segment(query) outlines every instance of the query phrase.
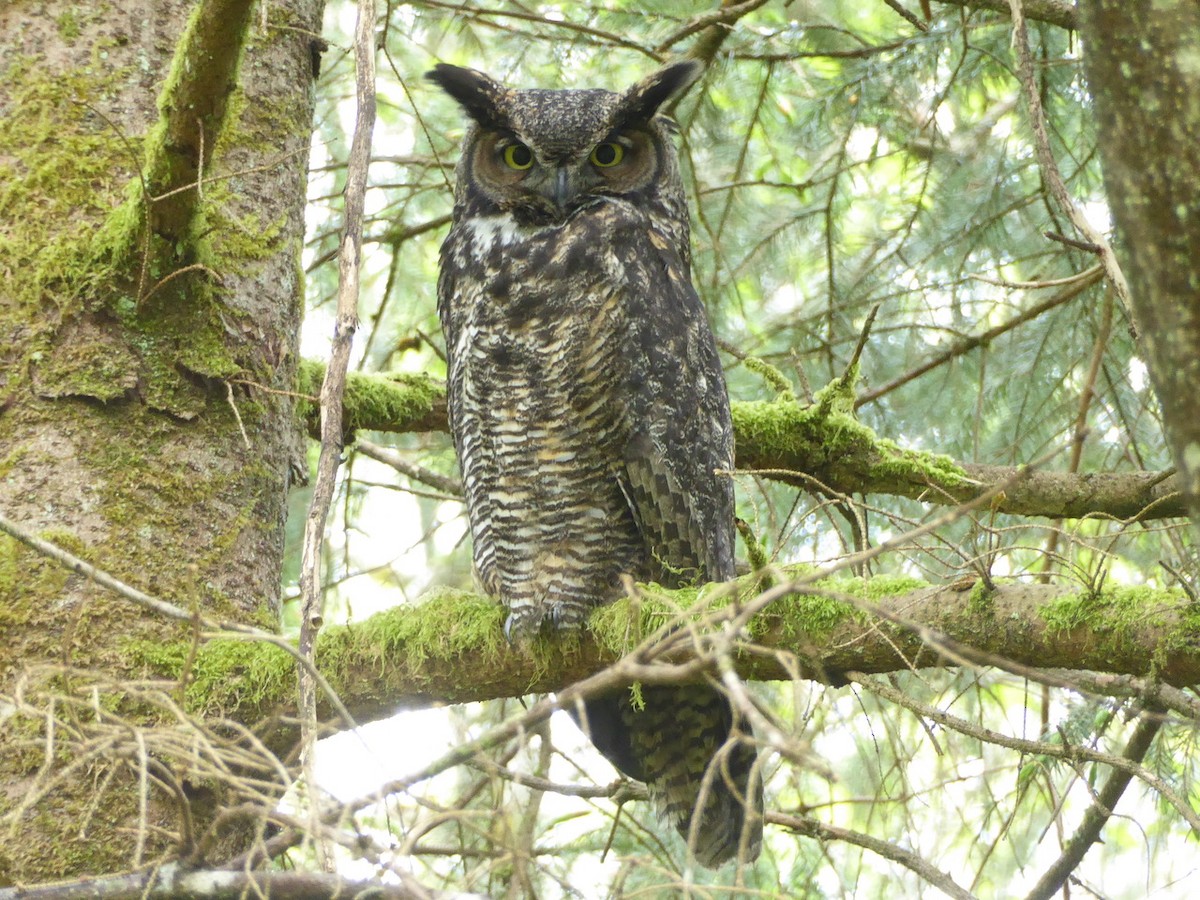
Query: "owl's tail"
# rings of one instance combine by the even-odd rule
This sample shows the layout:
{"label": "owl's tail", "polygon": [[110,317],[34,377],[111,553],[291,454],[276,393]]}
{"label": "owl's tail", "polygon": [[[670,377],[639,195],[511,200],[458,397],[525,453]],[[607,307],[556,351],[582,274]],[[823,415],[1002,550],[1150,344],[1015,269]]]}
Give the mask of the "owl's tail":
{"label": "owl's tail", "polygon": [[[598,749],[625,775],[645,782],[658,811],[689,843],[696,818],[693,855],[704,867],[715,868],[732,859],[750,862],[760,854],[763,826],[762,774],[754,770],[757,755],[747,726],[737,728],[728,698],[714,687],[703,684],[642,687],[642,709],[635,708],[628,690],[586,701],[585,720],[580,722]],[[737,741],[739,731],[746,739]]]}

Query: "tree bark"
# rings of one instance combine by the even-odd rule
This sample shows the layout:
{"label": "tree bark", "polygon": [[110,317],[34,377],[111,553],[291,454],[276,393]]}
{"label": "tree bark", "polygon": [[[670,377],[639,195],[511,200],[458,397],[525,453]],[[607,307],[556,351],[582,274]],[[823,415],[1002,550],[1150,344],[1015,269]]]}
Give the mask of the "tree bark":
{"label": "tree bark", "polygon": [[[303,291],[299,267],[312,102],[313,59],[309,36],[320,30],[320,0],[272,3],[265,32],[250,22],[250,0],[6,4],[0,11],[0,384],[0,511],[145,591],[213,617],[275,627],[287,486],[304,457],[289,396],[234,387],[234,377],[285,390],[293,388]],[[17,818],[17,827],[0,829],[0,885],[136,866],[201,838],[223,794],[155,742],[154,728],[171,729],[169,704],[134,686],[140,671],[133,648],[181,638],[179,627],[150,616],[4,537],[0,539],[0,814]],[[84,721],[115,727],[111,744],[99,748],[80,737]],[[189,799],[194,820],[182,826],[179,814]],[[43,729],[62,715],[52,739]]]}
{"label": "tree bark", "polygon": [[1080,4],[1084,57],[1096,109],[1105,181],[1119,240],[1116,251],[1125,269],[1148,368],[1162,407],[1165,425],[1193,522],[1200,522],[1200,323],[1200,131],[1200,7],[1192,0],[1098,0]]}

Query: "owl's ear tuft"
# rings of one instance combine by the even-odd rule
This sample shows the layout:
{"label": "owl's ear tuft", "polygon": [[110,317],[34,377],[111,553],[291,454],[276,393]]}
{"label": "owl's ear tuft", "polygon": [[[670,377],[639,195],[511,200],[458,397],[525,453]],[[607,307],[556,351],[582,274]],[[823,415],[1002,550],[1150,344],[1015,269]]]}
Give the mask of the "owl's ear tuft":
{"label": "owl's ear tuft", "polygon": [[666,65],[626,90],[622,96],[616,117],[626,124],[647,122],[654,117],[665,103],[682,95],[700,76],[704,66],[696,60],[681,60]]}
{"label": "owl's ear tuft", "polygon": [[426,78],[439,86],[458,102],[465,112],[483,127],[493,129],[507,127],[507,118],[502,111],[502,101],[508,92],[503,86],[485,74],[473,69],[441,63],[425,74]]}

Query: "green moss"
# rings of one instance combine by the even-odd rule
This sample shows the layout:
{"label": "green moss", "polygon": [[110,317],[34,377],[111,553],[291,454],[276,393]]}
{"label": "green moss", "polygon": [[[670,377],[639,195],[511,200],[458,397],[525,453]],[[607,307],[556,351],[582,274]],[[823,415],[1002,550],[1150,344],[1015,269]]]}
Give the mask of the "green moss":
{"label": "green moss", "polygon": [[[400,668],[408,679],[419,678],[425,663],[431,659],[465,661],[484,672],[506,649],[502,629],[502,610],[498,605],[475,594],[445,589],[435,592],[417,606],[405,605],[377,614],[364,622],[326,628],[319,634],[315,654],[320,671],[337,693],[348,689],[347,679],[360,678],[363,668],[383,671]],[[288,703],[295,693],[296,663],[293,656],[277,646],[262,641],[214,639],[194,647],[191,641],[157,642],[129,642],[124,649],[129,659],[158,676],[178,680],[187,673],[186,708],[193,713],[216,714]],[[364,694],[361,683],[354,684],[353,693],[361,698]]]}
{"label": "green moss", "polygon": [[[620,655],[659,628],[682,620],[698,621],[711,611],[735,603],[744,603],[759,593],[755,579],[748,578],[739,583],[736,590],[727,586],[711,585],[667,591],[655,585],[643,586],[638,598],[623,598],[594,611],[589,618],[589,626],[599,644],[611,654]],[[812,585],[811,592],[791,594],[774,601],[763,614],[748,625],[752,635],[778,628],[787,638],[821,639],[847,620],[865,621],[869,614],[840,598],[848,597],[877,601],[902,595],[926,586],[925,582],[906,576],[880,576],[870,579],[825,579]]]}
{"label": "green moss", "polygon": [[776,401],[794,402],[796,398],[789,382],[778,368],[757,357],[746,357],[741,364],[748,370],[760,376],[776,393]]}
{"label": "green moss", "polygon": [[[30,609],[30,600],[52,596],[64,589],[70,572],[5,534],[0,534],[0,623],[0,630],[8,630],[36,621],[37,610]],[[56,540],[49,535],[43,535],[48,540]]]}
{"label": "green moss", "polygon": [[132,663],[145,666],[158,676],[178,680],[186,674],[185,705],[189,712],[207,715],[219,715],[249,706],[268,705],[284,702],[296,689],[295,659],[280,647],[262,641],[215,639],[195,647],[188,641],[165,642],[129,641],[123,649]]}
{"label": "green moss", "polygon": [[350,651],[360,658],[364,654],[381,668],[401,664],[412,674],[418,673],[428,658],[469,658],[473,665],[484,667],[497,659],[505,646],[503,634],[503,612],[499,604],[476,594],[443,588],[427,594],[419,605],[404,605],[376,614],[364,622],[341,627],[328,628],[321,633],[317,647],[317,655],[323,671],[327,670],[334,679]]}
{"label": "green moss", "polygon": [[977,615],[991,615],[993,611],[993,592],[983,579],[977,579],[969,592],[967,600],[968,610]]}
{"label": "green moss", "polygon": [[44,397],[87,397],[105,403],[127,397],[138,384],[138,370],[136,357],[123,342],[92,328],[69,327],[66,335],[59,338],[51,349],[37,352],[33,360],[39,394]]}
{"label": "green moss", "polygon": [[846,621],[865,621],[866,614],[847,602],[820,594],[792,594],[780,599],[770,607],[770,614],[779,619],[779,630],[786,640],[791,641],[802,639],[812,642],[820,642]]}
{"label": "green moss", "polygon": [[[82,461],[96,472],[97,511],[112,528],[114,538],[107,545],[121,550],[91,561],[121,578],[133,579],[137,584],[157,584],[165,598],[189,608],[199,605],[210,617],[246,620],[246,608],[210,584],[181,579],[175,570],[179,561],[153,552],[142,555],[133,552],[145,542],[156,546],[196,524],[179,520],[179,511],[199,508],[224,510],[222,516],[205,524],[203,541],[187,541],[188,545],[204,549],[187,562],[200,571],[219,571],[235,543],[259,540],[258,529],[274,529],[274,522],[261,522],[260,503],[265,494],[278,490],[278,477],[265,462],[239,462],[231,472],[224,459],[212,459],[203,467],[180,455],[179,424],[136,403],[123,408],[97,411],[125,434],[125,439],[90,444]],[[190,426],[189,442],[218,446],[223,442],[241,441],[228,405],[218,398],[209,398],[206,407]],[[268,618],[267,604],[263,604],[257,615]],[[168,567],[173,571],[155,572],[153,565]],[[166,585],[174,585],[187,594],[171,590]],[[209,431],[207,440],[196,432]]]}
{"label": "green moss", "polygon": [[639,585],[638,597],[624,597],[598,608],[589,616],[588,626],[598,644],[612,655],[621,655],[661,627],[682,621],[698,622],[712,611],[730,605],[738,600],[738,591],[731,586],[707,585],[667,590],[656,584]]}
{"label": "green moss", "polygon": [[1181,590],[1118,586],[1061,597],[1042,606],[1038,613],[1053,632],[1065,632],[1077,628],[1087,629],[1094,640],[1103,642],[1113,658],[1125,658],[1133,647],[1141,646],[1147,628],[1163,632],[1152,659],[1147,661],[1152,667],[1164,662],[1174,653],[1194,654],[1200,646],[1200,609]]}
{"label": "green moss", "polygon": [[814,398],[814,405],[822,416],[836,415],[854,418],[854,405],[856,388],[859,378],[859,366],[856,362],[843,376],[834,380],[818,391]]}
{"label": "green moss", "polygon": [[[344,430],[348,435],[361,428],[377,427],[382,423],[388,423],[403,431],[409,424],[425,420],[431,415],[436,403],[444,397],[444,388],[439,382],[425,375],[404,375],[374,376],[351,372],[347,378],[344,404],[346,415]],[[311,398],[319,395],[325,371],[325,364],[306,360],[300,363],[298,392]],[[306,400],[299,403],[297,409],[302,417],[314,422],[319,414],[316,404]]]}
{"label": "green moss", "polygon": [[921,481],[953,487],[964,485],[968,481],[966,473],[950,456],[915,450],[904,449],[889,439],[876,438],[874,449],[883,457],[868,468],[868,477],[882,480],[897,479],[907,481]]}
{"label": "green moss", "polygon": [[[1112,586],[1097,592],[1082,592],[1057,598],[1039,608],[1039,614],[1053,631],[1066,631],[1078,627],[1086,627],[1098,633],[1126,634],[1135,629],[1167,627],[1177,617],[1179,609],[1187,605],[1183,591],[1157,589],[1146,586]],[[1190,630],[1191,624],[1185,621],[1185,627]]]}
{"label": "green moss", "polygon": [[947,456],[903,449],[893,442],[879,437],[853,416],[853,392],[839,379],[819,391],[815,402],[808,406],[789,400],[739,402],[732,405],[732,416],[739,443],[739,466],[742,462],[743,449],[752,453],[754,460],[765,459],[785,462],[788,467],[810,472],[844,468],[868,479],[936,484],[951,487],[966,483],[966,473]]}
{"label": "green moss", "polygon": [[825,579],[817,583],[816,588],[855,597],[875,601],[898,597],[928,586],[926,582],[911,576],[903,575],[878,575],[870,578]]}
{"label": "green moss", "polygon": [[[736,522],[737,531],[741,535],[747,554],[747,560],[753,572],[762,573],[770,567],[770,559],[766,549],[765,540],[756,536],[750,525],[746,522],[739,518]],[[770,580],[765,578],[759,582],[760,589],[765,588]]]}
{"label": "green moss", "polygon": [[[47,334],[58,320],[79,309],[90,288],[106,279],[108,271],[94,267],[90,247],[94,232],[86,223],[104,217],[134,171],[136,160],[130,156],[129,144],[112,133],[111,126],[87,106],[83,98],[101,95],[126,74],[82,68],[49,77],[35,56],[13,58],[0,72],[9,92],[8,109],[0,136],[0,258],[5,259],[5,303],[0,306],[0,327],[7,331],[30,326]],[[10,366],[14,378],[26,367]],[[34,339],[31,351],[45,346]],[[37,198],[36,213],[30,206],[32,196]]]}
{"label": "green moss", "polygon": [[56,20],[56,23],[59,33],[66,41],[71,42],[75,41],[81,35],[81,28],[78,16],[77,11],[73,9],[68,9],[59,15]]}
{"label": "green moss", "polygon": [[[88,397],[105,403],[120,399],[137,388],[152,407],[186,418],[196,414],[204,389],[180,369],[208,378],[222,378],[243,371],[227,350],[225,326],[206,284],[209,274],[191,273],[150,294],[176,267],[165,265],[140,242],[146,209],[136,169],[136,143],[120,138],[81,99],[104,94],[112,82],[129,74],[83,68],[47,79],[33,56],[12,60],[0,74],[11,90],[10,112],[0,133],[0,256],[7,261],[5,291],[10,302],[0,305],[0,334],[33,334],[20,344],[27,357],[10,366],[9,392],[30,376],[43,397]],[[258,259],[276,243],[279,227],[252,222],[242,228],[226,227],[225,232],[257,237],[226,241],[224,259],[238,252]],[[122,282],[121,272],[131,272],[124,291],[112,289]],[[29,214],[29,197],[37,197],[37,215]],[[89,220],[102,223],[95,228],[85,226]],[[122,327],[113,328],[110,317],[115,317]]]}

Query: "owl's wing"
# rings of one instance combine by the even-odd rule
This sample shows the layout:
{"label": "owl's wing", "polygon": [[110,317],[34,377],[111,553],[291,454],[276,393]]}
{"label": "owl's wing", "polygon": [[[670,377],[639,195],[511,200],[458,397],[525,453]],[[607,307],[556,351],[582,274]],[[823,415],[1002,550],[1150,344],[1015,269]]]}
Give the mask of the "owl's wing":
{"label": "owl's wing", "polygon": [[[713,335],[677,245],[652,228],[629,227],[614,230],[612,260],[624,273],[623,368],[619,398],[627,440],[618,463],[618,478],[652,562],[646,575],[669,586],[734,577],[733,435],[727,394]],[[695,829],[694,855],[701,864],[715,868],[744,851],[746,860],[757,858],[762,839],[762,779],[755,775],[756,751],[727,696],[710,682],[642,686],[642,704],[635,708],[628,691],[618,690],[588,699],[583,706],[584,726],[605,756],[626,774],[645,781],[655,804],[686,840]]]}
{"label": "owl's wing", "polygon": [[691,283],[686,265],[672,243],[655,230],[625,239],[620,252],[628,281],[625,398],[629,439],[623,454],[622,486],[654,562],[648,576],[667,585],[730,579],[734,574],[733,436],[726,386],[705,310]]}

